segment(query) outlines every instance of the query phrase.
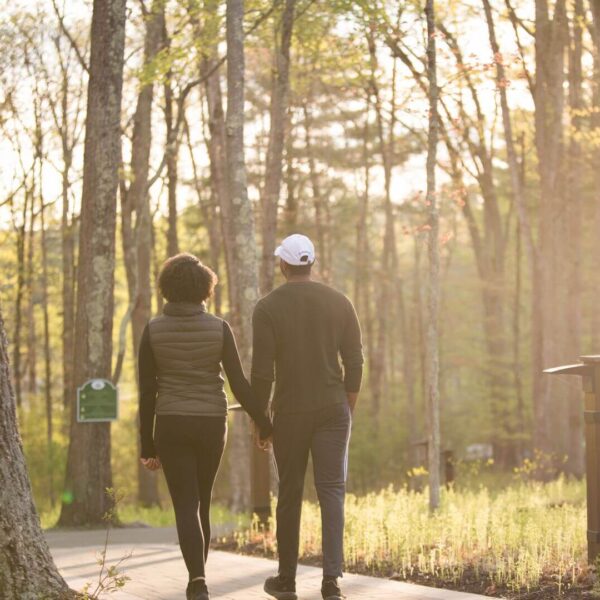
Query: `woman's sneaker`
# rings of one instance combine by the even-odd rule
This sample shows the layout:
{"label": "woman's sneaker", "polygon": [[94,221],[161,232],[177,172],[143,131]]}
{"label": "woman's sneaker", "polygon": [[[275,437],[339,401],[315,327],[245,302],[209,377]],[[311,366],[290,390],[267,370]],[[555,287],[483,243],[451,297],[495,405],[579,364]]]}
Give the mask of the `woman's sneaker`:
{"label": "woman's sneaker", "polygon": [[204,579],[200,579],[189,582],[186,591],[186,600],[210,600],[209,593]]}
{"label": "woman's sneaker", "polygon": [[283,577],[280,575],[267,578],[264,585],[264,591],[278,600],[297,600],[295,580],[291,578]]}
{"label": "woman's sneaker", "polygon": [[323,600],[344,600],[347,598],[342,594],[341,589],[337,581],[337,578],[324,578],[322,582],[322,586],[321,591]]}

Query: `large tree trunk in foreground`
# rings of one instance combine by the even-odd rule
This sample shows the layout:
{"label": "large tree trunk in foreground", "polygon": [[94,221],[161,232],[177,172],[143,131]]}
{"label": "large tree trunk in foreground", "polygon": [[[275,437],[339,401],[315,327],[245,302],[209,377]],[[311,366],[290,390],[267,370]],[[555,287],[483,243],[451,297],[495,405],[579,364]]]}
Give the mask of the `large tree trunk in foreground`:
{"label": "large tree trunk in foreground", "polygon": [[[249,368],[251,347],[252,312],[258,296],[257,257],[255,243],[255,229],[252,208],[247,192],[246,173],[244,150],[244,39],[243,24],[244,0],[227,0],[227,85],[226,146],[229,206],[231,210],[231,225],[233,232],[233,269],[228,275],[237,281],[237,292],[232,309],[239,322],[238,334],[241,358],[245,366]],[[250,500],[250,477],[246,466],[250,450],[246,416],[236,413],[233,422],[231,461],[232,500],[234,509],[248,508]]]}
{"label": "large tree trunk in foreground", "polygon": [[427,0],[426,8],[428,41],[427,50],[427,69],[429,85],[429,124],[427,166],[427,197],[429,217],[429,243],[428,306],[428,319],[426,339],[426,392],[428,435],[429,504],[431,510],[437,509],[440,501],[440,439],[439,390],[439,333],[438,329],[440,284],[439,277],[440,262],[439,251],[439,213],[436,191],[435,171],[438,135],[438,90],[437,81],[434,0]]}
{"label": "large tree trunk in foreground", "polygon": [[0,311],[0,596],[9,599],[41,598],[54,599],[75,597],[55,567],[40,526],[38,515],[34,504],[21,441],[17,426],[14,390],[9,378],[7,343],[2,315]]}
{"label": "large tree trunk in foreground", "polygon": [[[119,177],[120,149],[120,116],[122,85],[126,0],[94,0],[92,21],[90,72],[88,91],[84,161],[75,336],[74,386],[81,386],[88,378],[111,378],[116,210],[116,195]],[[110,423],[77,423],[76,409],[71,410],[71,434],[67,460],[65,492],[60,520],[62,526],[102,523],[103,517],[111,507],[111,501],[104,490],[112,486],[110,443]],[[71,398],[75,404],[76,390],[72,389]]]}

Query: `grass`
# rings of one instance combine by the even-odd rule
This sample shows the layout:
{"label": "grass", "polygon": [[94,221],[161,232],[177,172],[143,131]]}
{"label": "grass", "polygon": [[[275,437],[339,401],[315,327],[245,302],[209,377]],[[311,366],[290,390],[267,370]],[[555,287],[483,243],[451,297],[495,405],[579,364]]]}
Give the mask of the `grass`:
{"label": "grass", "polygon": [[[444,490],[440,509],[433,515],[429,514],[427,493],[390,488],[360,497],[352,495],[347,496],[345,537],[346,567],[349,571],[386,575],[408,580],[430,580],[438,585],[442,582],[462,588],[466,579],[477,581],[480,590],[514,592],[538,588],[550,580],[559,591],[576,582],[588,572],[586,562],[586,528],[585,483],[560,478],[550,483],[517,482],[498,491],[484,487],[474,490]],[[321,524],[318,504],[304,502],[299,552],[304,560],[313,561],[321,554]],[[273,533],[264,533],[256,521],[235,536],[238,547],[260,547],[267,555],[277,551]]]}
{"label": "grass", "polygon": [[[404,488],[389,487],[376,493],[361,495],[348,494],[346,504],[345,553],[347,570],[446,587],[515,597],[530,591],[535,598],[554,598],[566,592],[565,597],[572,598],[576,590],[591,588],[591,572],[587,565],[585,483],[561,477],[548,483],[517,480],[513,476],[493,485],[490,479],[480,478],[485,484],[476,485],[476,478],[461,487],[443,490],[441,506],[435,514],[429,514],[427,491],[417,492]],[[233,539],[222,540],[223,546],[270,556],[276,554],[275,523],[266,532],[257,521],[233,513],[218,503],[212,509],[212,522],[238,525]],[[303,508],[300,548],[301,560],[318,564],[321,554],[321,519],[318,504],[305,500]],[[121,504],[118,509],[120,520],[125,524],[140,522],[153,526],[167,526],[175,524],[172,508],[141,508],[131,504]],[[53,527],[58,518],[58,508],[41,514],[42,527]],[[468,481],[463,473],[460,481]]]}
{"label": "grass", "polygon": [[[118,517],[123,525],[142,524],[155,527],[175,526],[175,517],[171,505],[163,508],[155,507],[148,508],[132,504],[123,504],[118,506]],[[219,504],[213,504],[211,508],[211,521],[214,525],[223,524],[234,524],[238,530],[250,527],[251,520],[249,516],[232,512],[224,506]],[[61,510],[58,504],[55,508],[41,512],[40,517],[42,529],[50,529],[56,525]]]}

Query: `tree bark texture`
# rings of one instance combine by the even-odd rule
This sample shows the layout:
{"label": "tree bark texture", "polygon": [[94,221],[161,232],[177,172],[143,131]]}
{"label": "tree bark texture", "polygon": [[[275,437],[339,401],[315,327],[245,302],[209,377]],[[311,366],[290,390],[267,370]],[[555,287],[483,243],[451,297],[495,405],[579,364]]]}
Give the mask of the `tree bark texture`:
{"label": "tree bark texture", "polygon": [[[585,172],[581,145],[578,138],[582,129],[582,121],[581,112],[584,108],[582,84],[583,25],[585,21],[585,12],[583,0],[575,0],[573,18],[571,24],[571,39],[569,57],[569,106],[571,118],[568,176],[566,195],[563,201],[568,207],[564,221],[567,244],[566,277],[566,287],[567,291],[565,313],[567,321],[563,352],[566,360],[575,360],[582,352],[582,326],[581,322],[582,304],[582,184]],[[581,393],[577,386],[570,386],[563,399],[567,404],[565,413],[568,420],[568,437],[567,441],[568,457],[566,468],[568,472],[577,477],[584,476],[584,440]]]}
{"label": "tree bark texture", "polygon": [[73,598],[74,596],[54,565],[48,546],[42,531],[34,503],[20,435],[18,431],[14,390],[10,380],[7,342],[2,314],[0,310],[0,594],[2,598],[16,598],[23,600]]}
{"label": "tree bark texture", "polygon": [[[131,184],[126,194],[126,211],[135,211],[135,224],[133,230],[123,237],[123,244],[129,243],[133,248],[124,248],[124,256],[131,256],[133,262],[126,271],[129,277],[133,279],[129,284],[132,306],[131,321],[134,361],[137,365],[137,354],[143,330],[151,316],[152,298],[151,278],[152,248],[152,229],[148,189],[149,162],[152,139],[152,111],[154,86],[152,81],[144,83],[138,95],[133,125],[131,167]],[[161,1],[155,0],[151,7],[150,14],[145,17],[146,28],[144,50],[144,65],[151,63],[160,49],[163,40],[164,18],[164,8]],[[157,473],[149,471],[138,461],[138,501],[144,506],[160,505]],[[128,224],[131,228],[131,217]]]}
{"label": "tree bark texture", "polygon": [[28,203],[31,198],[31,192],[26,188],[25,192],[20,225],[15,226],[16,236],[17,280],[15,299],[15,316],[14,335],[13,352],[15,387],[15,392],[17,407],[20,408],[22,404],[22,350],[21,346],[22,338],[23,308],[23,303],[25,284],[25,255],[26,227]]}
{"label": "tree bark texture", "polygon": [[429,504],[430,510],[435,510],[439,507],[440,497],[440,456],[439,373],[439,332],[438,328],[440,283],[439,228],[439,213],[435,174],[438,134],[438,93],[436,63],[435,14],[434,0],[427,0],[426,5],[427,31],[427,74],[429,85],[429,121],[428,144],[426,173],[427,177],[427,200],[429,216],[428,255],[428,289],[427,294],[428,316],[426,343],[426,392],[428,436]]}
{"label": "tree bark texture", "polygon": [[215,38],[220,22],[217,11],[218,0],[206,0],[205,5],[206,16],[203,29],[197,20],[197,36],[209,37],[208,47],[200,62],[200,74],[204,79],[204,89],[208,116],[207,121],[209,133],[207,144],[210,166],[211,185],[214,191],[220,210],[220,219],[227,275],[227,284],[229,309],[234,327],[239,325],[234,309],[238,292],[238,283],[235,278],[234,253],[235,238],[232,207],[230,201],[227,174],[226,133],[220,70],[216,67],[218,60],[218,44]]}
{"label": "tree bark texture", "polygon": [[275,260],[273,256],[276,242],[278,207],[280,196],[282,173],[282,165],[289,91],[289,74],[290,52],[296,0],[286,0],[281,20],[281,35],[275,48],[274,72],[272,76],[271,102],[270,109],[270,128],[266,159],[264,186],[261,199],[262,228],[262,255],[260,279],[260,289],[262,294],[266,294],[273,289]]}
{"label": "tree bark texture", "polygon": [[[113,316],[114,300],[113,296],[115,255],[116,195],[119,178],[120,154],[120,116],[122,88],[126,0],[95,0],[93,5],[90,66],[88,91],[80,237],[75,338],[74,386],[81,386],[89,378],[111,378],[111,369]],[[110,423],[77,423],[75,412],[72,408],[70,442],[68,451],[65,490],[60,520],[62,526],[101,523],[112,504],[105,489],[112,487],[110,444]],[[75,388],[71,392],[71,401],[75,407],[76,393]]]}
{"label": "tree bark texture", "polygon": [[[246,171],[244,152],[244,79],[245,75],[243,22],[244,0],[227,0],[227,86],[226,145],[228,194],[233,238],[233,269],[228,276],[236,280],[237,292],[232,309],[238,317],[239,326],[237,330],[241,357],[244,365],[249,368],[252,338],[252,312],[258,297],[258,278],[254,220],[252,208],[247,192]],[[231,458],[233,508],[248,508],[250,501],[250,480],[248,470],[245,466],[250,452],[247,416],[237,413],[233,420]]]}

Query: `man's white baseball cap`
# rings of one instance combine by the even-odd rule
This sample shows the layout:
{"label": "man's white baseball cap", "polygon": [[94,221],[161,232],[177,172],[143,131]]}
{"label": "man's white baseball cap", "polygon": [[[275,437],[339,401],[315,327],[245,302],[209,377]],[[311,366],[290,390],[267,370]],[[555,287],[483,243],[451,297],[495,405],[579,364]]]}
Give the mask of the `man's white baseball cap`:
{"label": "man's white baseball cap", "polygon": [[280,258],[290,265],[299,266],[312,264],[315,260],[315,252],[314,245],[310,239],[306,236],[301,234],[292,234],[284,239],[276,249],[274,255]]}

